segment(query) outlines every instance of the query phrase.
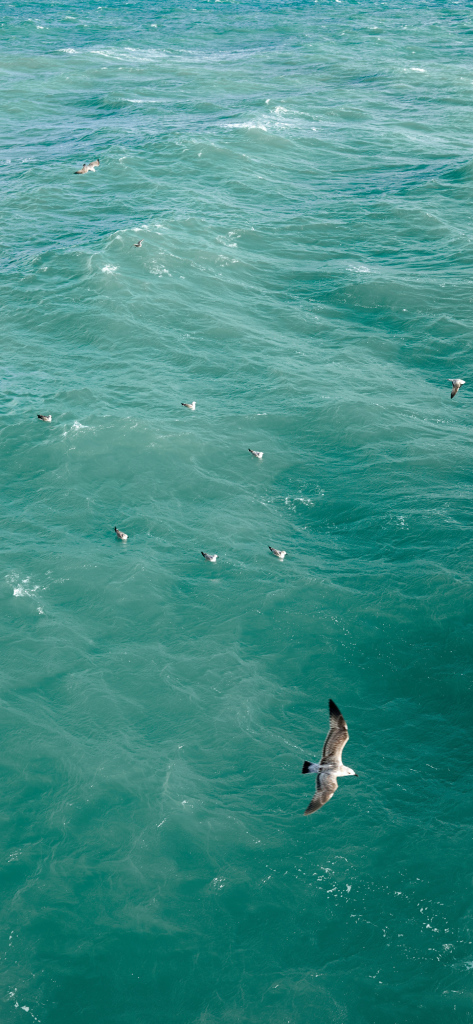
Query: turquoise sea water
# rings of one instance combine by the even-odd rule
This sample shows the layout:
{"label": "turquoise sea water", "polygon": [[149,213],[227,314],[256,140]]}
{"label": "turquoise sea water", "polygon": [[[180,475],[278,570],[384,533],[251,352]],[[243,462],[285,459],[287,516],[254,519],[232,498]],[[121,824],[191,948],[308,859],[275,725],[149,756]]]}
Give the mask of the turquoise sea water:
{"label": "turquoise sea water", "polygon": [[[1,1021],[66,1024],[437,1024],[472,1021],[471,540],[473,161],[471,137],[473,10],[464,2],[207,2],[5,3],[1,19],[2,189],[1,608],[3,640],[1,707]],[[327,699],[338,702],[352,733],[344,758],[360,777],[342,780],[333,800],[315,816],[304,817],[315,777],[300,775],[303,759],[318,759],[328,726]],[[96,156],[101,165],[93,175],[72,173]],[[452,402],[448,377],[467,381]],[[267,544],[288,550],[284,563],[272,558]],[[130,534],[126,545],[116,540],[115,524]],[[203,561],[201,549],[219,554],[215,565]],[[265,451],[260,463],[247,448]]]}

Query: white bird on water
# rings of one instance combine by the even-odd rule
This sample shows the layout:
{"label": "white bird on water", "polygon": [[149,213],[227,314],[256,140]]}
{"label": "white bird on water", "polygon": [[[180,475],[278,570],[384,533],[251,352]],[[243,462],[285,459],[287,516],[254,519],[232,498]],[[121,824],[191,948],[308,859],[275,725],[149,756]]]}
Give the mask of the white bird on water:
{"label": "white bird on water", "polygon": [[142,247],[143,239],[142,239],[135,243],[134,242],[134,247],[138,247],[136,248]]}
{"label": "white bird on water", "polygon": [[271,547],[273,546],[268,545],[269,549],[273,555],[274,555],[281,560],[284,560],[285,557],[287,552],[285,550],[281,550]]}
{"label": "white bird on water", "polygon": [[114,529],[117,536],[120,540],[125,541],[128,539],[128,535],[124,532],[120,530],[115,526]]}
{"label": "white bird on water", "polygon": [[73,172],[76,174],[85,174],[89,171],[95,172],[95,167],[98,167],[100,162],[97,158],[89,163],[84,163],[81,170]]}
{"label": "white bird on water", "polygon": [[338,787],[337,777],[358,775],[354,770],[342,764],[342,751],[349,738],[346,721],[334,702],[329,699],[329,712],[330,728],[325,741],[320,763],[303,762],[302,773],[317,773],[317,779],[315,795],[303,814],[309,815],[321,808],[331,798]]}
{"label": "white bird on water", "polygon": [[37,414],[37,418],[45,422],[50,423],[52,420],[52,416],[50,413],[49,415]]}
{"label": "white bird on water", "polygon": [[202,551],[201,552],[205,560],[215,563],[217,561],[218,555],[216,554],[209,554]]}
{"label": "white bird on water", "polygon": [[181,402],[181,405],[191,410],[191,411],[195,411],[196,406],[196,402],[194,401],[190,403]]}
{"label": "white bird on water", "polygon": [[461,386],[465,384],[465,381],[461,379],[448,379],[452,384],[451,398],[452,400],[459,390]]}
{"label": "white bird on water", "polygon": [[256,458],[261,459],[263,458],[263,452],[255,451],[257,450],[248,449],[248,451],[256,457]]}

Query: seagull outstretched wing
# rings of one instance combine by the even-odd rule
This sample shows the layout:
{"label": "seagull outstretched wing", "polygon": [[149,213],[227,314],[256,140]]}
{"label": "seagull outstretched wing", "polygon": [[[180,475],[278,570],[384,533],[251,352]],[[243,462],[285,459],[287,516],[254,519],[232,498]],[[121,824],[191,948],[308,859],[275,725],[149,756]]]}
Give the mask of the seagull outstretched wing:
{"label": "seagull outstretched wing", "polygon": [[337,777],[330,771],[323,771],[317,774],[316,792],[310,803],[303,814],[307,815],[312,814],[323,806],[333,795],[338,788]]}
{"label": "seagull outstretched wing", "polygon": [[349,735],[346,722],[343,716],[334,702],[330,699],[329,704],[329,714],[330,728],[324,744],[322,756],[320,763],[322,768],[324,765],[339,766],[342,764],[342,752],[345,745],[348,741]]}

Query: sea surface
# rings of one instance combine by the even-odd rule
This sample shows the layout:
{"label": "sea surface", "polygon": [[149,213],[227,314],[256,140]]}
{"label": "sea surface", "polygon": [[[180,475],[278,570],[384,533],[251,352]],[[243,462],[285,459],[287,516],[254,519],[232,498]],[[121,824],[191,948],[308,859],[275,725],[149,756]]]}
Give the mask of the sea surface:
{"label": "sea surface", "polygon": [[[473,158],[473,7],[448,0],[291,0],[79,2],[15,2],[1,11],[1,395],[1,810],[0,995],[2,1024],[439,1024],[473,1022],[472,726]],[[328,725],[328,698],[340,705],[352,735],[343,757],[359,776],[342,780],[332,801],[313,817],[302,814],[313,794],[314,776],[300,774],[304,759],[319,759]],[[97,157],[97,171],[77,177],[73,172]],[[449,377],[467,381],[451,401]],[[272,557],[268,544],[288,551],[284,562]],[[201,551],[219,554],[215,565],[203,560]]]}

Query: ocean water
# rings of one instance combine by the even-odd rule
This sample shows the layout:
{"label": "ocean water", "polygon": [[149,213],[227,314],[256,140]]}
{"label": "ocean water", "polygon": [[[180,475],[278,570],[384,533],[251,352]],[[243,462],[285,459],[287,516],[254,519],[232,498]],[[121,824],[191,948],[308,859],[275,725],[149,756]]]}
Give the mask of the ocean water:
{"label": "ocean water", "polygon": [[[1,598],[1,1018],[7,1024],[423,1024],[473,1021],[471,732],[473,159],[471,136],[473,10],[467,2],[350,0],[225,2],[142,0],[109,3],[14,1],[1,10],[2,193]],[[343,759],[357,771],[318,814],[304,818],[315,777],[301,775],[302,760],[319,758],[328,724],[328,698],[338,703],[351,731]],[[97,156],[100,168],[81,177],[72,173]],[[448,377],[467,381],[452,402]],[[283,563],[271,556],[268,544],[288,551]],[[200,550],[219,553],[217,564],[205,563]],[[115,524],[130,535],[126,544],[116,540]]]}

